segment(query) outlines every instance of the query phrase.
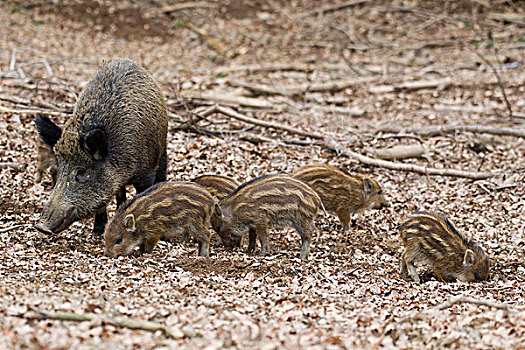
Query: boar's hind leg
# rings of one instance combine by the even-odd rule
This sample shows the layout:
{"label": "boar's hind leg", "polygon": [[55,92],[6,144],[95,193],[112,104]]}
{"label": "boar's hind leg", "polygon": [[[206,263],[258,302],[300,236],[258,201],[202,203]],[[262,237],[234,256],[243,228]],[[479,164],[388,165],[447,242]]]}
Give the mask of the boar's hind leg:
{"label": "boar's hind leg", "polygon": [[350,228],[350,224],[349,226],[350,220],[350,211],[347,209],[339,208],[336,212],[336,213],[343,228],[343,231],[348,231]]}
{"label": "boar's hind leg", "polygon": [[267,224],[265,223],[257,223],[256,226],[256,235],[258,238],[261,244],[261,250],[260,255],[265,256],[265,255],[269,255],[272,253],[270,247],[268,243],[267,232]]}
{"label": "boar's hind leg", "polygon": [[166,181],[167,175],[167,151],[165,150],[162,157],[161,158],[158,167],[156,171],[155,179],[155,183]]}
{"label": "boar's hind leg", "polygon": [[312,223],[310,223],[305,226],[300,225],[296,227],[296,229],[300,235],[302,242],[302,248],[301,252],[300,257],[303,260],[308,258],[309,252],[309,248],[311,240],[311,238],[315,228]]}
{"label": "boar's hind leg", "polygon": [[407,250],[403,255],[403,259],[408,269],[409,274],[415,282],[420,282],[420,279],[418,275],[417,270],[414,264],[416,257],[414,254],[407,254]]}
{"label": "boar's hind leg", "polygon": [[407,272],[407,265],[405,261],[405,255],[406,251],[404,251],[401,256],[400,260],[400,264],[399,273],[402,274],[403,274]]}
{"label": "boar's hind leg", "polygon": [[94,225],[93,232],[95,236],[99,236],[103,234],[105,229],[105,226],[107,222],[107,216],[106,207],[104,206],[97,210],[96,214],[95,215],[95,220]]}
{"label": "boar's hind leg", "polygon": [[188,234],[194,237],[198,244],[198,255],[204,257],[209,257],[209,248],[211,235],[208,229],[204,227],[196,227],[192,225],[188,225],[187,230]]}

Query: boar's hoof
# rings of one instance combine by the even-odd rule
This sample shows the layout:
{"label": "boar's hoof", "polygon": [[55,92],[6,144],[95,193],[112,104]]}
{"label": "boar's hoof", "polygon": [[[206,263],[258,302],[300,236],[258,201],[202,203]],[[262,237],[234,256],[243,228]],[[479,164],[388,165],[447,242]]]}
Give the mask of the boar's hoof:
{"label": "boar's hoof", "polygon": [[53,230],[52,232],[46,225],[41,223],[37,223],[34,227],[40,232],[48,235],[53,234]]}

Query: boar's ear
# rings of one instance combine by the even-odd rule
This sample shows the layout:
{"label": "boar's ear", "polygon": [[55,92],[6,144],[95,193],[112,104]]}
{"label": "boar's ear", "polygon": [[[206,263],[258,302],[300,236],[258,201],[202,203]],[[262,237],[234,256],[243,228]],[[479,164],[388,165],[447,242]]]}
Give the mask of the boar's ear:
{"label": "boar's ear", "polygon": [[363,181],[363,185],[365,196],[369,196],[373,192],[374,186],[374,185],[371,179],[367,178],[364,178]]}
{"label": "boar's ear", "polygon": [[125,216],[123,220],[123,225],[130,233],[134,233],[136,231],[136,227],[134,215],[133,214],[129,214]]}
{"label": "boar's ear", "polygon": [[35,120],[35,122],[40,139],[47,145],[52,149],[57,142],[60,138],[62,133],[62,129],[52,122],[46,115],[38,114]]}
{"label": "boar's ear", "polygon": [[468,248],[465,252],[463,263],[465,266],[474,264],[476,259],[473,251],[469,249]]}
{"label": "boar's ear", "polygon": [[103,130],[99,129],[93,129],[88,132],[82,137],[83,145],[85,150],[90,156],[93,160],[99,161],[105,158],[107,154],[107,143],[106,134]]}
{"label": "boar's ear", "polygon": [[223,213],[222,215],[222,211],[219,204],[217,203],[215,203],[214,206],[214,213],[217,217],[221,217],[222,219]]}

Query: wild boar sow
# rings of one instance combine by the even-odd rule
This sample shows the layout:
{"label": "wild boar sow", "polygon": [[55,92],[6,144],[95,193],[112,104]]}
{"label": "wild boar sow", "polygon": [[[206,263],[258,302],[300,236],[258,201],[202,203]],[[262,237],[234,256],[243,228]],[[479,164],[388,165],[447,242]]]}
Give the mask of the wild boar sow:
{"label": "wild boar sow", "polygon": [[400,225],[400,234],[406,248],[401,257],[400,266],[400,273],[406,273],[408,266],[408,272],[415,282],[421,281],[413,262],[420,260],[431,265],[438,279],[447,280],[478,281],[488,279],[490,263],[488,256],[478,244],[459,233],[451,222],[443,214],[426,212],[415,212],[404,219]]}
{"label": "wild boar sow", "polygon": [[35,228],[45,233],[57,233],[65,229],[73,222],[90,217],[96,212],[94,234],[102,234],[107,220],[106,205],[116,194],[118,206],[125,201],[125,185],[132,184],[139,194],[156,182],[165,181],[167,162],[166,153],[166,142],[168,118],[163,96],[158,86],[147,72],[132,61],[124,59],[117,59],[105,64],[87,86],[79,98],[73,115],[62,129],[46,117],[41,116],[35,121],[41,138],[54,152],[58,159],[58,175],[57,182]]}
{"label": "wild boar sow", "polygon": [[106,247],[105,254],[111,257],[119,255],[129,255],[139,246],[142,253],[150,253],[156,245],[160,239],[168,240],[181,235],[190,235],[198,242],[198,256],[209,256],[209,245],[211,233],[207,227],[216,201],[205,189],[197,184],[189,182],[164,182],[155,185],[146,191],[138,195],[118,209],[113,219],[106,228],[104,238]]}
{"label": "wild boar sow", "polygon": [[325,164],[303,166],[290,175],[291,176],[306,183],[319,195],[326,210],[336,213],[344,230],[349,230],[350,216],[355,213],[369,208],[378,209],[385,207],[389,205],[384,196],[380,185],[373,179],[368,176],[359,174],[355,175],[351,175],[338,168]]}
{"label": "wild boar sow", "polygon": [[271,227],[294,227],[300,235],[302,241],[301,260],[308,257],[311,238],[315,228],[313,222],[317,215],[321,202],[320,198],[312,189],[302,182],[288,176],[276,175],[267,175],[255,179],[242,185],[229,195],[221,200],[213,213],[211,221],[213,229],[218,233],[226,248],[230,249],[238,245],[244,233],[249,231],[249,240],[248,251],[253,251],[255,247],[255,238],[257,237],[261,244],[261,255],[271,254],[266,231]]}
{"label": "wild boar sow", "polygon": [[207,190],[214,196],[219,200],[225,197],[235,190],[239,185],[237,181],[231,178],[225,176],[217,175],[204,175],[193,179],[193,183],[194,182],[202,186]]}

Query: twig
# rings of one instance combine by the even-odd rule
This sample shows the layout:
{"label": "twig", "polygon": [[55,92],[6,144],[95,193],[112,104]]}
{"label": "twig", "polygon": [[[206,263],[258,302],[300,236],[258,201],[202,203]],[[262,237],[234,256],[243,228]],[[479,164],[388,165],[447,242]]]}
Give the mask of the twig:
{"label": "twig", "polygon": [[334,5],[308,11],[300,13],[294,16],[294,18],[298,19],[314,15],[323,14],[336,11],[342,10],[347,8],[350,7],[362,4],[369,2],[369,0],[355,0],[351,1],[348,1],[338,5]]}
{"label": "twig", "polygon": [[289,126],[277,123],[261,120],[243,115],[234,110],[230,108],[216,105],[216,112],[218,112],[231,117],[238,120],[260,126],[272,128],[285,131],[294,134],[306,137],[309,137],[317,139],[324,139],[324,135],[319,133],[300,130]]}
{"label": "twig", "polygon": [[163,324],[149,321],[138,320],[124,317],[113,317],[91,313],[82,313],[82,314],[66,312],[49,312],[30,306],[29,308],[38,314],[37,319],[46,319],[68,321],[74,321],[78,322],[89,321],[99,319],[104,322],[112,325],[125,328],[143,330],[151,332],[162,331],[167,336],[176,339],[182,338],[189,335],[176,328],[167,326]]}
{"label": "twig", "polygon": [[205,30],[196,26],[188,19],[185,23],[185,26],[193,32],[199,35],[206,43],[206,44],[220,55],[223,56],[226,54],[226,46],[221,42],[217,39],[211,35]]}
{"label": "twig", "polygon": [[23,227],[23,225],[14,225],[10,227],[2,228],[0,229],[0,233],[5,233],[15,229],[17,229],[21,227]]}
{"label": "twig", "polygon": [[11,59],[9,67],[9,71],[12,72],[14,72],[16,68],[16,57],[17,49],[15,48],[12,53]]}
{"label": "twig", "polygon": [[433,88],[443,89],[453,84],[452,79],[448,77],[447,78],[431,80],[424,80],[405,82],[400,84],[390,85],[386,85],[372,86],[369,88],[369,92],[374,93],[385,93],[397,91],[402,90],[413,90]]}
{"label": "twig", "polygon": [[411,164],[394,162],[378,159],[374,159],[349,150],[341,145],[337,142],[332,140],[325,140],[323,145],[337,152],[358,160],[360,162],[367,165],[382,167],[387,169],[412,172],[428,175],[437,175],[459,177],[474,179],[478,180],[481,179],[486,179],[495,175],[491,172],[475,172],[452,169],[445,169],[433,168]]}
{"label": "twig", "polygon": [[368,150],[370,154],[377,158],[388,160],[398,159],[419,158],[424,155],[426,150],[424,146],[420,144],[414,145],[400,145],[392,147],[386,148],[372,148]]}
{"label": "twig", "polygon": [[238,105],[252,107],[256,108],[279,109],[280,106],[274,104],[265,100],[236,95],[226,94],[211,91],[207,92],[190,92],[186,93],[186,96],[191,98],[198,99],[208,100],[227,104],[232,105]]}
{"label": "twig", "polygon": [[468,303],[492,307],[499,309],[508,310],[511,308],[511,305],[503,303],[498,303],[482,300],[480,300],[473,298],[461,295],[462,296],[455,296],[451,298],[447,301],[441,304],[436,307],[437,310],[441,310],[446,309],[456,304],[464,303]]}
{"label": "twig", "polygon": [[520,129],[504,127],[494,127],[479,125],[438,125],[434,126],[421,128],[403,128],[395,126],[387,126],[376,129],[374,133],[385,132],[389,132],[393,133],[400,132],[404,132],[416,134],[425,137],[435,136],[447,133],[466,132],[497,135],[511,136],[525,138],[525,129]]}
{"label": "twig", "polygon": [[348,79],[329,82],[283,86],[277,86],[277,87],[260,84],[248,83],[235,80],[229,81],[227,83],[233,86],[242,87],[254,92],[275,95],[281,95],[285,96],[300,95],[309,92],[333,92],[343,90],[347,88],[379,80],[379,77],[375,76],[371,77],[365,77],[354,79]]}
{"label": "twig", "polygon": [[27,166],[28,165],[24,163],[14,162],[0,162],[0,169],[11,168],[12,168],[18,171],[24,171]]}
{"label": "twig", "polygon": [[263,66],[259,64],[254,65],[250,65],[227,67],[220,67],[214,70],[213,73],[215,75],[221,75],[230,73],[235,72],[244,72],[249,73],[264,72],[287,71],[293,71],[310,72],[318,70],[334,71],[339,70],[346,70],[348,67],[344,64],[323,63],[321,64],[305,64],[297,63],[293,64],[283,63],[278,63],[271,65],[265,65]]}
{"label": "twig", "polygon": [[191,2],[188,2],[171,5],[166,6],[154,11],[146,16],[151,17],[160,14],[168,14],[179,11],[184,10],[196,8],[213,8],[217,5],[204,1],[195,1]]}
{"label": "twig", "polygon": [[506,105],[509,113],[509,117],[512,117],[513,112],[509,101],[506,94],[505,89],[502,78],[495,68],[491,66],[491,63],[481,54],[476,50],[472,49],[463,42],[459,41],[460,44],[464,47],[478,56],[487,66],[491,67],[492,71],[497,79],[498,85],[500,88]]}
{"label": "twig", "polygon": [[8,108],[1,106],[0,107],[0,113],[13,114],[35,114],[39,113],[44,115],[53,116],[62,116],[65,114],[63,113],[50,111],[40,110],[27,109],[17,110]]}

